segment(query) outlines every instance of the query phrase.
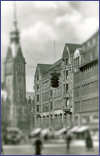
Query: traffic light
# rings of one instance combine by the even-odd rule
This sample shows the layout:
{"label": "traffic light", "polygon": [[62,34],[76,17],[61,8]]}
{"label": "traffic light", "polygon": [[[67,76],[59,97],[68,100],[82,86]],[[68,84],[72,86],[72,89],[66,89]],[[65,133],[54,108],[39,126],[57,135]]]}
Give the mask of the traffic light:
{"label": "traffic light", "polygon": [[59,74],[57,73],[53,73],[51,79],[51,86],[54,88],[58,88],[59,86]]}

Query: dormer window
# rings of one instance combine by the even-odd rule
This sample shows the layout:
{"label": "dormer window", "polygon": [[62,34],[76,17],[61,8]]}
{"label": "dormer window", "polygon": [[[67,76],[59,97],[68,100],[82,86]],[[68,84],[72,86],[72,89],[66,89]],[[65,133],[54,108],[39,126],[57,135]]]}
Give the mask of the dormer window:
{"label": "dormer window", "polygon": [[80,53],[79,49],[76,49],[74,53],[74,63],[75,71],[77,71],[78,67],[81,63],[81,60]]}

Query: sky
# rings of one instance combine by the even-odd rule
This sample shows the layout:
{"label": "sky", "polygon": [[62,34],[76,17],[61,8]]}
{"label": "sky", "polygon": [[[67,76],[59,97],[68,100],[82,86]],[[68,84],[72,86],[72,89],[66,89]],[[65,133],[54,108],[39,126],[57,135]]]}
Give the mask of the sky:
{"label": "sky", "polygon": [[[40,63],[46,64],[45,63],[51,64],[53,63],[62,57],[64,47],[65,43],[81,43],[85,41],[90,37],[98,30],[99,26],[99,2],[97,1],[20,1],[16,1],[16,10],[18,26],[20,33],[20,41],[24,57],[25,57],[26,63],[26,90],[31,92],[32,90],[33,92],[34,80],[34,75],[36,68],[36,64]],[[1,51],[2,63],[6,55],[7,48],[9,44],[9,33],[11,30],[13,21],[14,3],[15,2],[9,1],[2,1],[1,4],[1,32],[2,38],[1,43],[1,47],[2,53]]]}

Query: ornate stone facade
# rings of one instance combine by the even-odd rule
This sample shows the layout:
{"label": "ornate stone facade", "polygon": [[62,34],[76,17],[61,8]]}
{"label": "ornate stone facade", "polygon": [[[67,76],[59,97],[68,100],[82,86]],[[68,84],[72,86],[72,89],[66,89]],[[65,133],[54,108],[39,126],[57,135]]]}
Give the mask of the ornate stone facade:
{"label": "ornate stone facade", "polygon": [[18,127],[22,129],[25,129],[26,115],[27,110],[26,103],[26,81],[25,76],[26,78],[25,65],[25,59],[22,53],[21,47],[20,44],[19,29],[18,31],[17,23],[16,19],[14,19],[13,26],[13,28],[10,33],[10,42],[7,51],[7,53],[4,65],[5,65],[4,76],[4,82],[7,92],[10,103],[9,114],[7,114],[9,121],[9,125],[7,126]]}

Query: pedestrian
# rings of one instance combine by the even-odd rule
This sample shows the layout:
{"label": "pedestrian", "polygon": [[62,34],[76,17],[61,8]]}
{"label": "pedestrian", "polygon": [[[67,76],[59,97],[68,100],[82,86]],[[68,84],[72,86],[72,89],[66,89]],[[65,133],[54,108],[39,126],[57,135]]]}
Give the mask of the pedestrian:
{"label": "pedestrian", "polygon": [[70,150],[70,146],[72,139],[72,135],[69,131],[66,135],[66,147],[68,152]]}
{"label": "pedestrian", "polygon": [[87,131],[85,137],[86,149],[88,150],[93,149],[93,141],[91,135],[89,131]]}
{"label": "pedestrian", "polygon": [[35,147],[35,155],[41,155],[42,151],[42,146],[43,148],[42,141],[40,135],[41,134],[39,134],[36,139],[34,143]]}
{"label": "pedestrian", "polygon": [[1,143],[1,154],[4,154],[3,147]]}

